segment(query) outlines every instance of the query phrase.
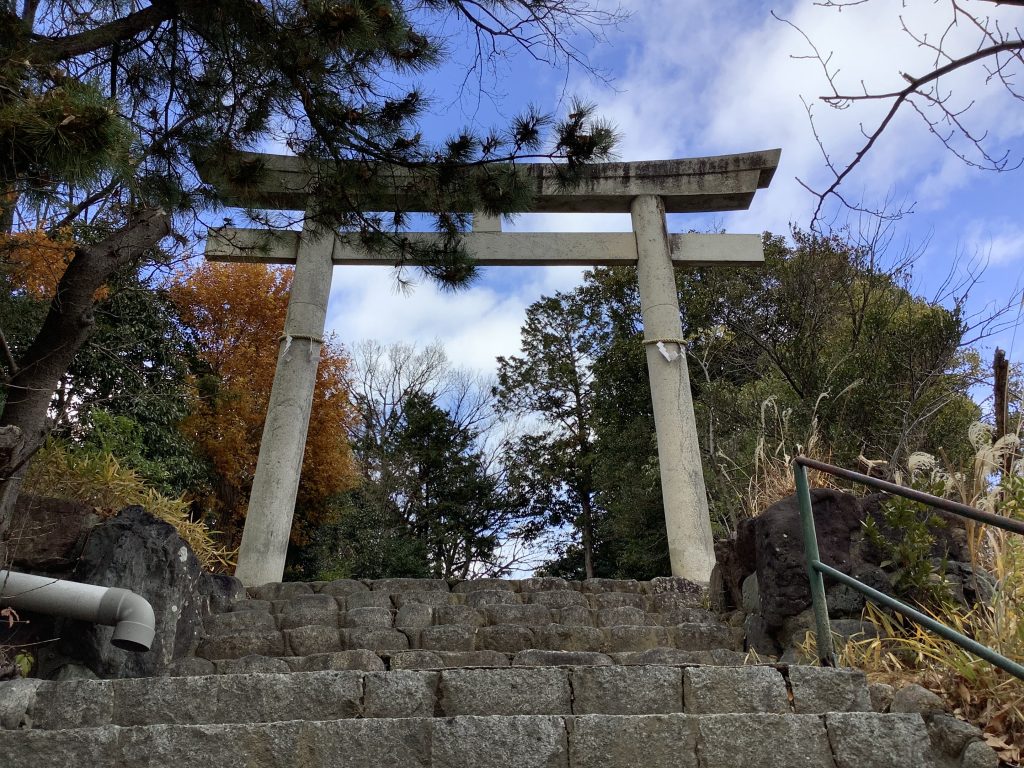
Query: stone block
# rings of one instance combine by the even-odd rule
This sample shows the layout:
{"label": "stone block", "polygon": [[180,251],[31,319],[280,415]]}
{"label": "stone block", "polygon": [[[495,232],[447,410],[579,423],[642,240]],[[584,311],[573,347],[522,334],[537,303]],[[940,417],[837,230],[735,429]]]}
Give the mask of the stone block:
{"label": "stone block", "polygon": [[491,716],[496,715],[569,715],[572,711],[572,694],[569,686],[568,671],[555,668],[528,668],[519,667],[500,669],[473,669],[445,670],[440,673],[440,711],[446,717],[465,715]]}
{"label": "stone block", "polygon": [[685,609],[691,609],[704,610],[704,605],[699,602],[695,603],[690,595],[686,593],[672,592],[651,593],[651,607],[653,611],[661,613]]}
{"label": "stone block", "polygon": [[512,666],[525,666],[529,667],[550,666],[600,666],[609,665],[614,663],[611,657],[605,654],[596,652],[529,649],[516,654],[512,660]]}
{"label": "stone block", "polygon": [[870,697],[873,711],[881,713],[888,712],[892,702],[894,694],[894,690],[893,686],[883,683],[870,683],[868,687]]}
{"label": "stone block", "polygon": [[72,766],[109,766],[122,765],[118,746],[119,729],[112,727],[84,730],[49,731],[41,730],[0,730],[0,753],[3,757],[3,768],[68,768]]}
{"label": "stone block", "polygon": [[446,717],[464,715],[570,715],[572,710],[572,699],[568,671],[556,668],[508,668],[504,669],[449,669],[441,672],[440,689],[440,709]]}
{"label": "stone block", "polygon": [[208,723],[225,722],[219,711],[219,699],[223,681],[230,678],[226,676],[206,676],[208,677],[165,678],[158,683],[144,678],[120,680],[112,687],[113,708],[109,723],[121,726],[153,725],[164,723]]}
{"label": "stone block", "polygon": [[552,615],[550,609],[542,605],[532,605],[488,605],[483,610],[490,625],[508,625],[543,626],[552,622]]}
{"label": "stone block", "polygon": [[500,668],[510,666],[509,655],[498,651],[490,650],[479,650],[477,651],[455,652],[437,652],[444,668],[466,668],[477,667]]}
{"label": "stone block", "polygon": [[772,667],[692,667],[683,670],[683,693],[684,711],[691,714],[774,713],[788,713],[790,709],[787,690],[781,673]]}
{"label": "stone block", "polygon": [[[433,626],[433,607],[422,603],[407,603],[400,607],[395,617],[395,626],[402,628],[421,628]],[[442,593],[428,593],[431,594],[444,594]]]}
{"label": "stone block", "polygon": [[643,626],[651,623],[648,619],[648,615],[644,610],[634,607],[623,606],[614,608],[606,608],[597,610],[596,620],[597,626],[601,628],[626,625],[633,626]]}
{"label": "stone block", "polygon": [[367,608],[380,608],[390,610],[393,608],[392,600],[388,593],[384,592],[357,592],[351,593],[345,596],[345,606],[347,610]]}
{"label": "stone block", "polygon": [[592,608],[600,610],[601,609],[628,607],[646,610],[648,606],[648,598],[645,594],[623,593],[614,592],[604,593],[599,592],[597,593],[592,593],[587,596]]}
{"label": "stone block", "polygon": [[287,660],[293,672],[305,672],[347,670],[366,671],[371,672],[384,671],[386,666],[381,658],[370,650],[362,649],[350,650],[316,654],[299,657],[294,657]]}
{"label": "stone block", "polygon": [[995,751],[985,743],[980,741],[976,741],[968,744],[965,748],[961,757],[960,768],[998,768],[1001,764],[999,759]]}
{"label": "stone block", "polygon": [[430,606],[445,606],[455,604],[461,596],[454,595],[450,593],[439,591],[418,591],[412,592],[397,593],[391,596],[396,608],[400,609],[412,604]]}
{"label": "stone block", "polygon": [[674,630],[676,648],[684,650],[709,650],[715,648],[725,648],[738,651],[743,649],[743,628],[731,627],[719,624],[678,624]]}
{"label": "stone block", "polygon": [[317,590],[319,594],[324,594],[337,597],[350,595],[354,593],[358,593],[367,592],[369,589],[366,584],[360,581],[349,579],[339,579],[327,583],[320,586]]}
{"label": "stone block", "polygon": [[483,611],[464,605],[451,605],[434,608],[434,622],[438,625],[462,625],[472,627],[481,627],[486,625],[486,618]]}
{"label": "stone block", "polygon": [[274,632],[277,628],[274,616],[268,613],[257,610],[248,610],[244,611],[209,615],[204,620],[204,628],[208,636],[243,633],[264,632]]}
{"label": "stone block", "polygon": [[[717,768],[829,768],[834,765],[828,735],[821,719],[813,715],[773,714],[721,714],[699,717],[698,722],[698,751],[701,765]],[[922,764],[886,763],[891,768]]]}
{"label": "stone block", "polygon": [[272,613],[272,604],[269,600],[249,599],[243,599],[234,603],[228,608],[226,612],[234,612],[257,611],[268,613]]}
{"label": "stone block", "polygon": [[[301,766],[342,766],[354,768],[427,768],[430,764],[430,722],[423,719],[357,719],[328,722],[302,722],[296,750],[287,764],[289,768]],[[262,767],[263,763],[253,763]]]}
{"label": "stone block", "polygon": [[388,651],[404,651],[409,649],[409,641],[407,636],[401,632],[393,629],[368,627],[360,627],[340,630],[347,650],[366,649],[377,652]]}
{"label": "stone block", "polygon": [[284,583],[269,583],[248,590],[252,597],[261,600],[275,601],[280,600],[290,600],[300,596],[313,594],[313,590],[308,584],[301,582],[286,582]]}
{"label": "stone block", "polygon": [[676,667],[660,666],[608,666],[572,669],[571,676],[574,714],[632,715],[674,713],[683,712],[682,670]]}
{"label": "stone block", "polygon": [[668,606],[652,614],[658,618],[658,623],[664,626],[671,626],[686,623],[709,625],[716,625],[721,623],[717,615],[704,609],[698,608],[690,608],[682,606]]}
{"label": "stone block", "polygon": [[479,590],[465,594],[465,604],[473,608],[483,608],[484,606],[499,605],[517,605],[522,603],[522,599],[519,594],[507,591],[491,590]]}
{"label": "stone block", "polygon": [[287,673],[292,671],[290,666],[284,659],[273,657],[253,655],[235,659],[225,659],[216,663],[216,674],[222,674]]}
{"label": "stone block", "polygon": [[853,669],[841,669],[805,666],[790,666],[788,672],[789,680],[794,699],[794,712],[802,714],[823,714],[827,712],[868,712],[873,711],[864,672]]}
{"label": "stone block", "polygon": [[835,713],[825,715],[825,722],[835,758],[837,768],[888,768],[892,766],[929,766],[934,765],[930,741],[924,721],[919,714]]}
{"label": "stone block", "polygon": [[585,595],[575,590],[554,590],[528,593],[526,601],[530,604],[542,605],[554,609],[561,609],[573,606],[581,606],[589,609],[589,603]]}
{"label": "stone block", "polygon": [[675,645],[672,629],[658,626],[612,626],[603,630],[606,638],[603,650],[609,653],[616,652],[645,650],[662,647],[671,647]]}
{"label": "stone block", "polygon": [[27,717],[33,728],[48,730],[97,727],[114,724],[114,685],[113,681],[93,680],[73,680],[64,682],[45,682],[36,689],[34,698],[27,711]]}
{"label": "stone block", "polygon": [[162,725],[124,729],[118,735],[118,755],[115,762],[93,764],[155,768],[177,765],[209,765],[221,768],[239,768],[258,765],[262,768],[285,768],[298,747],[299,723],[281,723],[246,725],[232,723],[209,725]]}
{"label": "stone block", "polygon": [[551,624],[536,630],[536,642],[533,647],[545,650],[604,652],[606,643],[604,631],[596,628],[576,625]]}
{"label": "stone block", "polygon": [[934,748],[940,753],[948,758],[959,759],[964,749],[970,742],[983,739],[983,734],[978,728],[951,715],[942,713],[934,715],[928,719],[927,726],[929,737]]}
{"label": "stone block", "polygon": [[491,650],[510,654],[514,654],[532,647],[536,647],[533,630],[527,627],[512,625],[504,625],[480,628],[476,630],[476,649],[481,650]]}
{"label": "stone block", "polygon": [[592,594],[595,593],[624,593],[643,594],[643,587],[641,583],[633,579],[623,579],[593,578],[582,581],[580,585],[580,590],[584,593]]}
{"label": "stone block", "polygon": [[238,658],[250,655],[277,656],[285,656],[285,641],[281,632],[273,631],[263,631],[251,633],[209,637],[201,642],[196,652],[198,657],[214,660]]}
{"label": "stone block", "polygon": [[[571,605],[563,608],[559,610],[558,623],[568,625],[593,627],[596,623],[594,613],[588,606],[580,605]],[[556,592],[551,593],[534,593],[537,594],[561,594]]]}
{"label": "stone block", "polygon": [[[296,751],[292,753],[289,768],[320,766],[335,766],[351,768],[427,768],[430,764],[431,724],[427,719],[356,719],[330,722],[307,722],[302,724]],[[263,763],[253,763],[262,767]]]}
{"label": "stone block", "polygon": [[895,713],[915,713],[925,715],[944,712],[945,706],[941,697],[917,684],[909,684],[895,690],[889,711]]}
{"label": "stone block", "polygon": [[742,607],[745,612],[749,614],[753,614],[758,613],[760,608],[759,601],[758,578],[756,572],[749,575],[743,580],[741,588],[742,600]]}
{"label": "stone block", "polygon": [[406,592],[437,591],[448,593],[450,589],[448,583],[443,579],[388,578],[368,581],[371,590],[391,594]]}
{"label": "stone block", "polygon": [[475,627],[459,625],[443,625],[424,628],[420,634],[420,646],[423,650],[434,651],[473,651],[476,647],[476,634],[477,630]]}
{"label": "stone block", "polygon": [[392,671],[365,675],[363,682],[364,688],[363,718],[389,718],[434,717],[437,706],[437,697],[439,673],[393,669]]}
{"label": "stone block", "polygon": [[457,582],[452,588],[452,592],[457,593],[467,593],[484,590],[493,591],[505,591],[516,592],[519,588],[519,581],[493,578],[481,578]]}
{"label": "stone block", "polygon": [[569,760],[571,765],[583,768],[636,768],[639,764],[649,768],[698,768],[697,750],[697,727],[696,718],[681,714],[653,715],[628,717],[601,715],[578,716],[571,719],[569,733]]}
{"label": "stone block", "polygon": [[526,593],[530,592],[571,590],[579,590],[579,582],[571,582],[559,577],[532,577],[520,581],[520,591]]}
{"label": "stone block", "polygon": [[279,628],[284,630],[313,625],[326,626],[334,628],[338,627],[340,614],[338,610],[330,611],[324,611],[314,608],[306,608],[301,610],[295,610],[282,613],[277,616]]}
{"label": "stone block", "polygon": [[675,599],[683,601],[691,607],[701,607],[707,604],[708,592],[707,586],[696,583],[680,577],[656,577],[643,585],[646,592],[655,597],[664,594],[673,594],[679,596]]}
{"label": "stone block", "polygon": [[350,628],[361,627],[388,628],[393,627],[393,614],[390,609],[379,607],[365,607],[361,608],[351,608],[346,611],[343,622],[344,627]]}
{"label": "stone block", "polygon": [[430,720],[432,749],[431,768],[508,768],[511,762],[517,768],[568,768],[568,753],[566,727],[561,717],[535,717],[465,717]]}
{"label": "stone block", "polygon": [[290,599],[280,612],[283,616],[295,612],[302,612],[310,610],[316,610],[328,613],[337,613],[339,609],[339,604],[337,599],[333,596],[329,594],[313,594],[309,595],[300,595]]}
{"label": "stone block", "polygon": [[433,651],[419,650],[410,650],[410,651],[395,653],[390,656],[390,670],[423,670],[440,669],[445,666],[439,654]]}
{"label": "stone block", "polygon": [[215,662],[203,658],[193,657],[189,656],[172,662],[168,669],[167,674],[168,677],[180,677],[210,675],[217,674],[217,670]]}
{"label": "stone block", "polygon": [[288,654],[294,656],[306,656],[339,651],[344,649],[338,628],[319,625],[310,625],[283,631]]}
{"label": "stone block", "polygon": [[610,654],[616,664],[628,666],[653,664],[660,665],[681,665],[705,663],[714,663],[703,659],[700,652],[679,650],[672,648],[657,648],[644,651],[629,651]]}

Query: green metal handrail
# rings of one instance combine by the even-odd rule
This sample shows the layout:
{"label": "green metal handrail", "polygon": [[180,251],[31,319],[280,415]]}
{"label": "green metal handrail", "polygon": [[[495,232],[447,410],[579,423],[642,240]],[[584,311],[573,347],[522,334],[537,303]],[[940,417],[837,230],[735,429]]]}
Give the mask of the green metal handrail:
{"label": "green metal handrail", "polygon": [[1024,521],[1014,520],[855,472],[801,456],[795,458],[793,463],[816,630],[818,659],[823,665],[834,666],[836,662],[825,593],[823,575],[859,591],[873,602],[887,607],[920,624],[977,656],[1024,681],[1024,666],[1007,658],[990,648],[846,574],[821,562],[817,541],[806,469],[810,468],[916,501],[980,522],[1016,533],[1024,534]]}

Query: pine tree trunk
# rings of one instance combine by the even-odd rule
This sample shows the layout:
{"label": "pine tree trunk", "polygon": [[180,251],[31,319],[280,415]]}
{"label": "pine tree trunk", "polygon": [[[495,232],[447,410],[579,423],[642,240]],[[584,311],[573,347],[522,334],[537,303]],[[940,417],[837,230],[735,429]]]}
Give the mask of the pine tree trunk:
{"label": "pine tree trunk", "polygon": [[[60,281],[41,329],[25,353],[16,361],[18,366],[7,386],[7,396],[0,417],[0,429],[14,427],[20,434],[20,439],[10,451],[0,452],[0,558],[5,558],[4,546],[8,542],[11,517],[29,461],[44,441],[50,428],[48,414],[53,395],[76,355],[88,338],[94,327],[93,308],[95,294],[117,269],[158,244],[170,231],[170,218],[160,209],[146,209],[132,216],[124,227],[96,245],[76,247],[74,257]],[[14,434],[15,430],[7,429],[6,434]]]}
{"label": "pine tree trunk", "polygon": [[594,578],[593,557],[593,529],[592,512],[590,492],[583,494],[581,502],[581,514],[585,578],[589,579]]}

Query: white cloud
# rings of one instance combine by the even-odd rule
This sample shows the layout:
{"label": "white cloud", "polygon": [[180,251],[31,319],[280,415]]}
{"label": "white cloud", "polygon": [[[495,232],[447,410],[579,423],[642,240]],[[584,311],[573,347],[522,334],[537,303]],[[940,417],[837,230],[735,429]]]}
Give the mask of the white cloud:
{"label": "white cloud", "polygon": [[529,304],[558,290],[570,290],[581,281],[582,269],[562,267],[536,268],[492,267],[483,271],[478,285],[453,293],[443,291],[425,279],[409,291],[398,290],[393,271],[385,268],[346,266],[335,268],[327,325],[344,344],[351,345],[362,339],[375,339],[384,343],[411,342],[421,347],[440,339],[453,365],[489,372],[495,371],[495,356],[519,354],[519,331]]}
{"label": "white cloud", "polygon": [[968,252],[986,260],[990,267],[1001,267],[1019,263],[1024,268],[1024,226],[1008,221],[992,221],[984,224],[974,223],[968,230],[966,239]]}

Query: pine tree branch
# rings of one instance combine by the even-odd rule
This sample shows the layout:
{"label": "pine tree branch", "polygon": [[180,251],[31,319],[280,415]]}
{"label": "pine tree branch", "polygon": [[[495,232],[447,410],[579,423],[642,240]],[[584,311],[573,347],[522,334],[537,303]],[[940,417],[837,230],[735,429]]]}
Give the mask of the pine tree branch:
{"label": "pine tree branch", "polygon": [[64,37],[36,36],[28,50],[28,59],[37,66],[44,65],[72,58],[103,49],[123,40],[128,40],[145,31],[151,29],[172,18],[178,11],[178,3],[167,0],[154,0],[153,4],[147,7],[99,27]]}

